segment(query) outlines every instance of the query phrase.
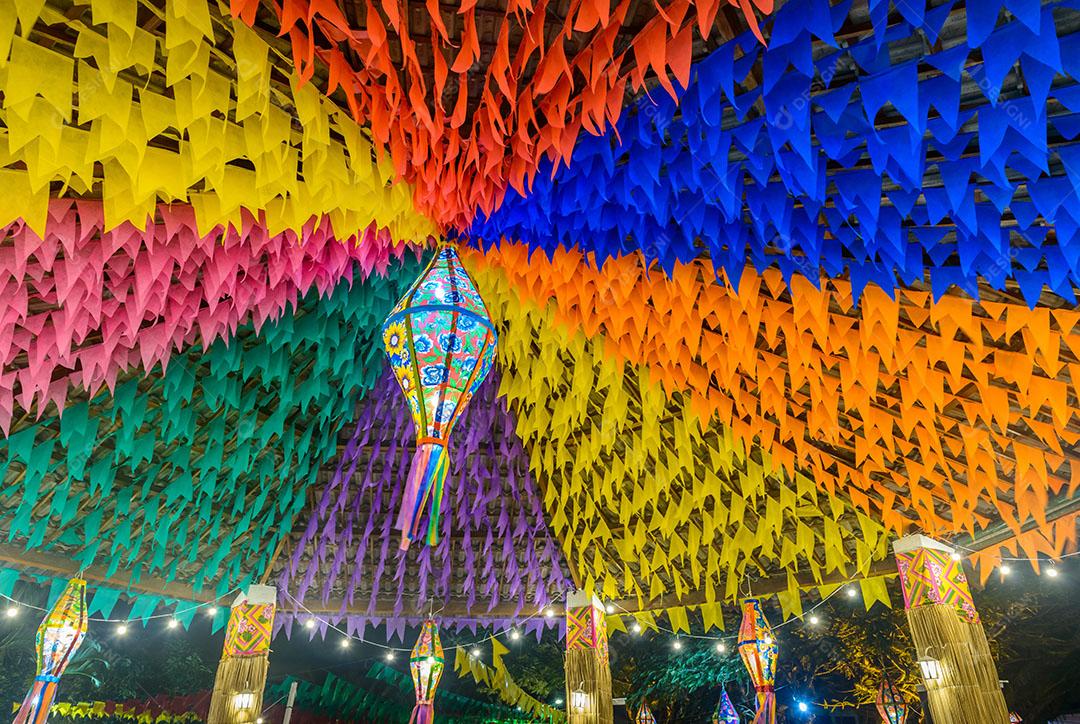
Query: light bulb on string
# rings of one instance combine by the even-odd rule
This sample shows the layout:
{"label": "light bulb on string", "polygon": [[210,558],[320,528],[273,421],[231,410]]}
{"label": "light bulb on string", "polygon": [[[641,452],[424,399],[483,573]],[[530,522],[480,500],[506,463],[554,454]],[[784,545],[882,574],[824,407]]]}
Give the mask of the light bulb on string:
{"label": "light bulb on string", "polygon": [[1007,563],[1002,563],[999,567],[999,573],[1003,576],[1008,576],[1011,572],[1011,568]]}
{"label": "light bulb on string", "polygon": [[176,629],[179,625],[179,621],[175,618],[170,618],[167,622],[167,628],[172,629]]}
{"label": "light bulb on string", "polygon": [[116,634],[120,636],[125,636],[128,630],[128,627],[126,623],[123,623],[116,627]]}
{"label": "light bulb on string", "polygon": [[950,554],[950,559],[955,562],[958,562],[962,560],[962,557],[959,552],[954,552]]}
{"label": "light bulb on string", "polygon": [[510,639],[516,641],[520,639],[520,634],[518,630],[513,628],[510,632]]}
{"label": "light bulb on string", "polygon": [[605,606],[605,610],[606,614],[611,615],[615,613],[615,607],[611,604],[610,603]]}
{"label": "light bulb on string", "polygon": [[682,643],[680,639],[676,638],[672,645],[674,650],[678,651],[682,649]]}
{"label": "light bulb on string", "polygon": [[635,622],[632,627],[631,631],[635,634],[640,634],[642,631],[642,627],[640,623]]}
{"label": "light bulb on string", "polygon": [[846,587],[846,593],[847,597],[852,598],[856,597],[857,593],[855,586],[853,584]]}
{"label": "light bulb on string", "polygon": [[479,658],[481,654],[480,650],[477,648],[473,648],[470,652],[470,656],[474,658]]}
{"label": "light bulb on string", "polygon": [[726,645],[722,642],[716,642],[715,648],[718,653],[725,653],[727,649]]}
{"label": "light bulb on string", "polygon": [[342,638],[340,644],[341,648],[348,648],[350,645],[350,639],[348,638]]}
{"label": "light bulb on string", "polygon": [[307,619],[304,623],[305,628],[309,629],[314,629],[316,626],[316,621],[313,617]]}
{"label": "light bulb on string", "polygon": [[811,615],[808,620],[809,624],[812,625],[817,625],[821,622],[820,621],[819,617],[815,615]]}
{"label": "light bulb on string", "polygon": [[207,607],[206,612],[207,616],[213,617],[217,615],[218,611],[218,607],[216,605],[212,605]]}
{"label": "light bulb on string", "polygon": [[1047,575],[1052,578],[1056,578],[1059,576],[1059,572],[1056,566],[1052,566],[1048,567],[1047,571]]}
{"label": "light bulb on string", "polygon": [[18,614],[18,607],[12,603],[5,611],[5,616],[8,618],[15,618]]}

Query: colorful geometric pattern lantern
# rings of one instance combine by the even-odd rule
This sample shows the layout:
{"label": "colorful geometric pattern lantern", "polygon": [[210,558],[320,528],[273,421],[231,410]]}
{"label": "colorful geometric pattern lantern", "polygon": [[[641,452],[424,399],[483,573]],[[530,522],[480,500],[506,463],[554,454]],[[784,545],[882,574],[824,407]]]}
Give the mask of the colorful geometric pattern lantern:
{"label": "colorful geometric pattern lantern", "polygon": [[746,599],[743,603],[743,617],[739,633],[738,650],[757,692],[757,710],[752,724],[774,724],[776,715],[775,702],[775,671],[778,654],[778,647],[758,599]]}
{"label": "colorful geometric pattern lantern", "polygon": [[717,705],[712,717],[712,724],[739,724],[739,717],[726,691],[723,689],[721,698]]}
{"label": "colorful geometric pattern lantern", "polygon": [[383,327],[384,345],[392,368],[413,416],[417,437],[417,446],[397,522],[402,534],[401,548],[405,549],[419,537],[419,522],[425,505],[430,501],[430,513],[426,540],[430,546],[438,542],[442,487],[450,464],[446,449],[455,421],[491,368],[495,354],[497,336],[478,291],[462,266],[455,247],[443,246],[385,321]]}
{"label": "colorful geometric pattern lantern", "polygon": [[876,700],[876,706],[884,724],[905,724],[908,713],[908,706],[904,701],[902,695],[889,679],[887,678],[882,680]]}
{"label": "colorful geometric pattern lantern", "polygon": [[269,668],[270,646],[276,610],[276,587],[252,584],[243,592],[237,595],[231,606],[221,658],[216,673],[207,720],[208,724],[245,724],[255,721],[262,708],[262,699]]}
{"label": "colorful geometric pattern lantern", "polygon": [[72,579],[38,628],[36,638],[37,662],[37,672],[31,688],[19,709],[14,720],[14,724],[45,724],[62,674],[81,644],[87,630],[87,618],[85,594],[86,582],[81,579]]}
{"label": "colorful geometric pattern lantern", "polygon": [[910,609],[929,604],[939,604],[951,607],[971,623],[979,623],[979,618],[961,561],[953,560],[949,552],[927,548],[917,548],[909,552],[897,553],[896,557],[906,608]]}
{"label": "colorful geometric pattern lantern", "polygon": [[410,724],[432,724],[434,720],[434,697],[444,669],[444,654],[436,622],[431,618],[424,622],[410,656],[410,672],[414,684],[416,703],[409,720]]}
{"label": "colorful geometric pattern lantern", "polygon": [[657,721],[646,702],[642,702],[641,706],[636,715],[634,720],[635,724],[657,724]]}

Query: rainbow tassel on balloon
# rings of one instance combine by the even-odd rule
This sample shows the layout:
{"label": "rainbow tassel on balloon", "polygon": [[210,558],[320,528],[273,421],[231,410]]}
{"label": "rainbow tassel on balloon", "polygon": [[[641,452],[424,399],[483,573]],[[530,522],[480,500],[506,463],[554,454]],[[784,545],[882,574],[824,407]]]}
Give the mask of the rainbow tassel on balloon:
{"label": "rainbow tassel on balloon", "polygon": [[86,594],[86,582],[81,579],[72,579],[41,623],[36,633],[37,672],[31,688],[15,716],[14,724],[44,724],[47,719],[61,676],[84,639],[87,629]]}
{"label": "rainbow tassel on balloon", "polygon": [[416,698],[416,703],[408,724],[434,724],[434,697],[444,669],[444,654],[436,622],[432,619],[428,619],[424,623],[410,656],[409,662]]}
{"label": "rainbow tassel on balloon", "polygon": [[743,603],[743,616],[738,638],[738,650],[755,688],[757,697],[757,709],[752,724],[775,724],[776,718],[775,683],[775,672],[778,655],[778,648],[771,628],[757,599],[746,599]]}
{"label": "rainbow tassel on balloon", "polygon": [[497,336],[480,295],[462,266],[456,250],[451,246],[443,246],[383,323],[383,341],[390,364],[412,414],[417,435],[417,446],[398,515],[397,526],[402,533],[401,548],[406,550],[411,542],[421,537],[420,526],[425,508],[430,508],[426,537],[428,545],[437,545],[443,485],[449,468],[447,449],[449,436],[458,417],[490,370],[494,360]]}

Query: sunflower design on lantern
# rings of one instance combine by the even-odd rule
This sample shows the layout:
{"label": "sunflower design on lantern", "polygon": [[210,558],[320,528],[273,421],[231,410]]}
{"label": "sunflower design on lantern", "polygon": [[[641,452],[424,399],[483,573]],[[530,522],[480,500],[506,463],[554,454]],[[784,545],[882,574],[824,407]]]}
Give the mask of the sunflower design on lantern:
{"label": "sunflower design on lantern", "polygon": [[451,246],[443,246],[383,324],[383,339],[388,359],[412,413],[417,436],[417,446],[400,508],[397,524],[402,533],[401,549],[423,536],[418,529],[424,509],[430,507],[426,537],[427,544],[438,543],[442,491],[449,464],[447,449],[449,436],[458,417],[490,370],[494,360],[497,336],[480,295],[462,266],[456,250]]}

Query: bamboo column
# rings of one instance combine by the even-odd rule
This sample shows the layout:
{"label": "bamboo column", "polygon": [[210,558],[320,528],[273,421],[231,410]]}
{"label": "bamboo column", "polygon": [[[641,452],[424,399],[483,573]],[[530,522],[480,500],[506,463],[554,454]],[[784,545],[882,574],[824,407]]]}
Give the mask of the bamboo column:
{"label": "bamboo column", "polygon": [[945,544],[921,535],[911,535],[895,541],[893,547],[900,575],[908,621],[926,691],[931,715],[935,724],[1008,724],[1009,719],[995,664],[960,561],[952,559],[953,550]]}
{"label": "bamboo column", "polygon": [[569,724],[613,724],[612,688],[604,606],[595,596],[575,591],[568,596],[566,608],[566,699]]}
{"label": "bamboo column", "polygon": [[207,724],[253,724],[259,718],[269,664],[270,643],[275,612],[276,590],[273,586],[251,585],[245,593],[239,594],[232,604],[222,656],[216,675]]}

